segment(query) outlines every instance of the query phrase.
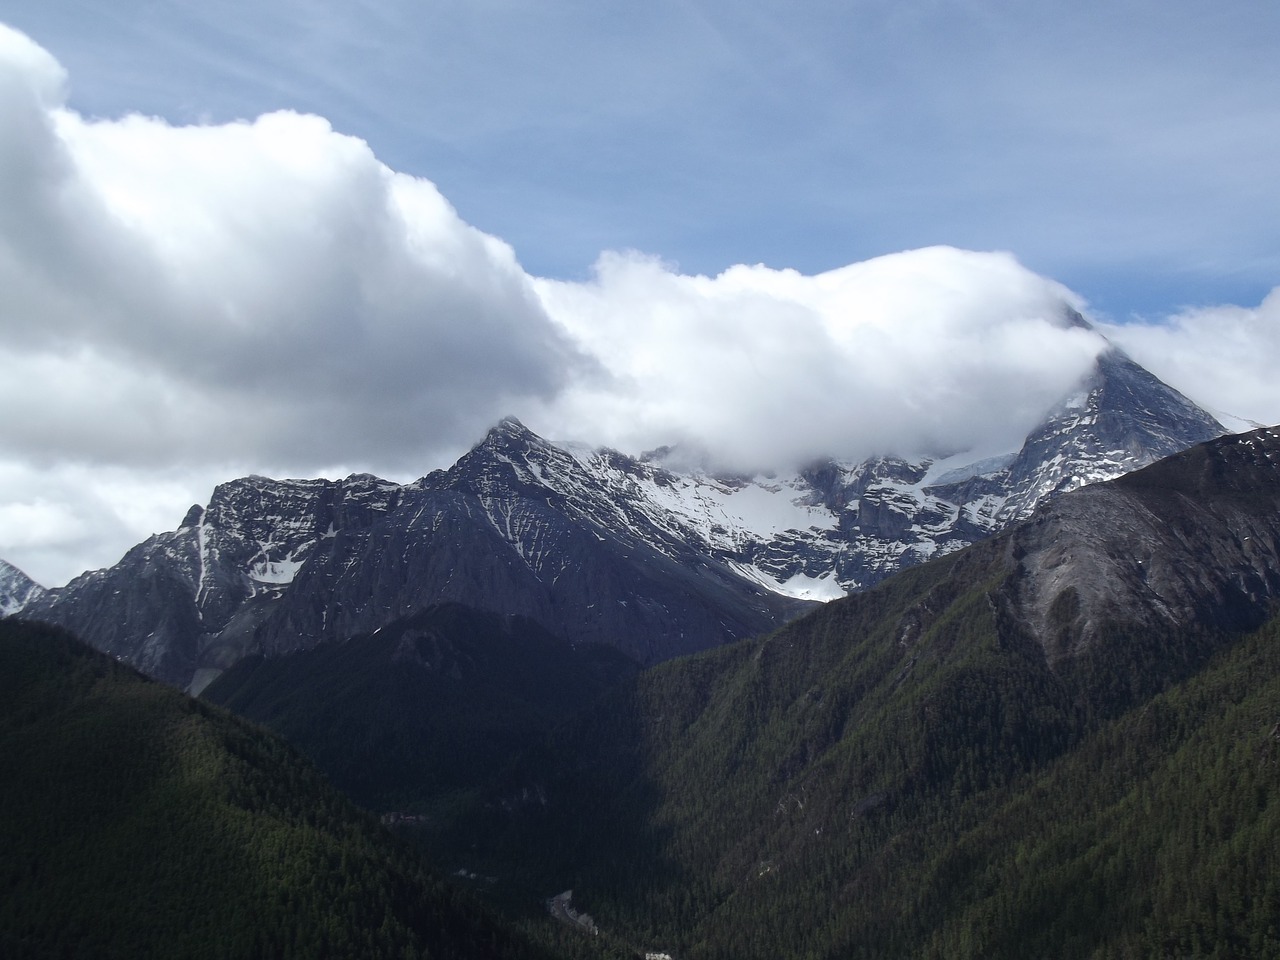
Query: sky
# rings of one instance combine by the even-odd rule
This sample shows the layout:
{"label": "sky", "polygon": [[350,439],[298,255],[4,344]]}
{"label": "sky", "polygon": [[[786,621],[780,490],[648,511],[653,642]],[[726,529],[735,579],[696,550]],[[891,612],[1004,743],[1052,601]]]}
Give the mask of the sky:
{"label": "sky", "polygon": [[544,435],[639,450],[676,442],[734,469],[784,466],[807,456],[1006,448],[1085,371],[1103,340],[1059,321],[1064,303],[1085,313],[1110,340],[1212,412],[1267,423],[1280,422],[1280,230],[1280,57],[1280,7],[1255,0],[1007,4],[974,0],[784,4],[777,2],[407,2],[20,2],[0,0],[0,515],[0,555],[48,586],[112,562],[150,533],[171,528],[220,481],[243,475],[336,476],[362,470],[405,481],[447,464],[508,413]]}

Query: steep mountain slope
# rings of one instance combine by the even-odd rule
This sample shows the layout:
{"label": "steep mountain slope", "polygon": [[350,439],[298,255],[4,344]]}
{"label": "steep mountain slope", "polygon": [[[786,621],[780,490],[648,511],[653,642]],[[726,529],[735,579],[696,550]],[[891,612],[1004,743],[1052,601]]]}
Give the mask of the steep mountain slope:
{"label": "steep mountain slope", "polygon": [[538,957],[546,955],[429,875],[415,855],[328,786],[320,775],[280,741],[229,715],[146,679],[58,630],[6,620],[0,623],[0,835],[0,953],[9,958],[64,956],[93,958],[304,956],[418,957]]}
{"label": "steep mountain slope", "polygon": [[610,516],[609,491],[597,489],[587,509],[572,509],[510,470],[504,500],[495,499],[490,479],[510,467],[504,451],[514,443],[542,452],[555,450],[512,421],[501,423],[455,470],[400,487],[365,475],[338,481],[275,481],[254,477],[218,486],[208,508],[192,508],[179,530],[149,538],[110,570],[89,572],[27,606],[21,615],[64,625],[158,678],[196,690],[248,652],[277,654],[368,631],[441,601],[469,602],[493,611],[531,617],[574,642],[607,642],[647,662],[770,629],[804,605],[735,576],[725,565],[687,551],[674,557],[658,550]]}
{"label": "steep mountain slope", "polygon": [[907,566],[959,549],[1030,515],[1040,502],[1085,485],[1111,479],[1224,433],[1219,422],[1111,346],[1100,354],[1091,373],[1030,432],[1019,451],[969,464],[964,457],[901,459],[888,458],[852,466],[829,463],[805,473],[833,515],[847,547],[814,565],[770,544],[764,548],[766,570],[799,571],[817,577],[828,564],[834,569],[836,579],[847,591],[866,587]]}
{"label": "steep mountain slope", "polygon": [[16,613],[37,600],[43,593],[45,589],[27,577],[22,571],[3,560],[0,560],[0,618]]}
{"label": "steep mountain slope", "polygon": [[[1095,647],[1113,641],[1117,627],[1156,635],[1162,628],[1193,628],[1202,631],[1254,629],[1274,613],[1280,575],[1280,432],[1265,429],[1204,444],[1108,484],[1084,489],[1044,510],[1008,538],[1008,548],[1018,564],[1008,587],[1012,610],[1036,633],[1051,663],[1065,657],[1086,658]],[[1167,661],[1169,650],[1156,650],[1152,655]]]}
{"label": "steep mountain slope", "polygon": [[360,475],[341,481],[276,481],[253,477],[221,485],[206,508],[194,507],[178,530],[141,543],[111,570],[94,571],[27,603],[22,615],[59,623],[155,676],[196,690],[248,652],[277,654],[367,632],[442,600],[531,618],[571,642],[610,643],[645,664],[767,631],[805,610],[809,602],[868,587],[897,570],[958,550],[1027,515],[1037,503],[1087,482],[1113,477],[1222,432],[1217,422],[1113,348],[1100,355],[1094,370],[1016,450],[994,460],[883,457],[857,463],[827,461],[790,475],[738,478],[670,469],[668,451],[637,459],[611,451],[552,444],[508,418],[452,467],[403,486]]}
{"label": "steep mountain slope", "polygon": [[1274,955],[1280,902],[1268,898],[1280,848],[1280,766],[1276,762],[1274,697],[1280,688],[1280,575],[1280,431],[1264,430],[1207,443],[1124,478],[1065,494],[1007,533],[898,575],[870,590],[830,604],[771,635],[657,667],[557,737],[554,767],[533,761],[516,781],[548,798],[544,807],[475,826],[495,869],[546,871],[542,884],[567,886],[604,928],[686,957],[809,957],[1205,955],[1221,933]]}
{"label": "steep mountain slope", "polygon": [[22,616],[61,624],[103,651],[122,658],[152,676],[185,686],[198,666],[222,667],[239,658],[254,630],[309,555],[341,529],[363,526],[392,511],[401,499],[401,488],[365,474],[341,480],[279,481],[253,476],[217,487],[207,507],[193,506],[176,531],[154,536],[130,550],[115,567],[78,576],[65,587],[49,591],[24,608]]}
{"label": "steep mountain slope", "polygon": [[338,787],[368,808],[385,811],[430,812],[428,800],[453,803],[455,793],[471,791],[521,754],[540,745],[556,726],[594,703],[608,688],[638,672],[635,663],[607,645],[573,645],[552,636],[531,620],[476,611],[457,604],[436,605],[363,636],[273,658],[247,657],[204,690],[203,697],[273,729],[315,761]]}

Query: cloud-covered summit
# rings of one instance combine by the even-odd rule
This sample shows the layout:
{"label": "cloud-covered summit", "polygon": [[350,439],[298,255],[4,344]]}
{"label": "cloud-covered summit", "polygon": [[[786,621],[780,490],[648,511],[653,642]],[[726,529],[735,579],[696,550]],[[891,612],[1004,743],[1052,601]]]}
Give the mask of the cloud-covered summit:
{"label": "cloud-covered summit", "polygon": [[1089,343],[1049,321],[1067,291],[1020,268],[1010,257],[940,249],[901,254],[814,276],[740,265],[714,278],[685,276],[645,255],[606,254],[587,284],[534,280],[522,270],[509,246],[463,222],[431,182],[390,171],[363,141],[335,132],[323,118],[284,112],[222,125],[180,126],[140,115],[92,120],[66,108],[67,78],[55,60],[25,36],[6,28],[0,35],[0,122],[8,132],[0,159],[0,283],[7,292],[0,318],[0,352],[11,373],[0,388],[7,416],[2,438],[10,457],[122,464],[262,462],[315,469],[331,463],[366,462],[402,474],[462,446],[504,412],[535,410],[549,429],[626,446],[685,439],[730,459],[884,445],[906,435],[925,443],[973,441],[975,412],[995,406],[1024,422],[1088,361]]}
{"label": "cloud-covered summit", "polygon": [[568,429],[589,424],[626,450],[677,440],[707,451],[713,459],[734,469],[780,466],[824,454],[859,458],[874,454],[1008,449],[1084,373],[1102,345],[1101,337],[1065,322],[1067,309],[1077,301],[1068,290],[1021,267],[1012,256],[935,247],[885,256],[814,276],[760,266],[735,266],[716,277],[684,276],[649,256],[609,254],[600,259],[591,283],[538,281],[547,309],[612,376],[597,385],[585,380],[560,400],[548,418]]}

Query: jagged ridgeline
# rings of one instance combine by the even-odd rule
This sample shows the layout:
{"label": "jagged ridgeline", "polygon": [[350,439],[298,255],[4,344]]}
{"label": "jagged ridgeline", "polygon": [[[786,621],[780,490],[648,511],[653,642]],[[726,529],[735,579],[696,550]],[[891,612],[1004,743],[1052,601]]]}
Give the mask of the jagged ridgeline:
{"label": "jagged ridgeline", "polygon": [[130,551],[114,568],[83,574],[62,589],[24,593],[15,581],[9,603],[25,616],[56,622],[156,677],[196,692],[243,656],[280,654],[367,633],[437,603],[454,602],[494,612],[527,616],[571,643],[608,643],[645,665],[768,632],[822,601],[870,587],[895,572],[960,549],[1028,516],[1037,504],[1081,485],[1111,478],[1224,432],[1215,419],[1112,347],[1101,352],[1092,370],[1013,448],[994,458],[971,451],[904,451],[863,461],[819,460],[798,471],[748,477],[719,475],[686,463],[663,448],[641,456],[548,442],[509,417],[450,468],[402,486],[362,474],[339,480],[275,480],[253,476],[221,484],[207,505],[193,507],[177,530],[156,535]]}
{"label": "jagged ridgeline", "polygon": [[419,855],[388,835],[371,816],[358,810],[283,742],[261,730],[144,677],[56,629],[6,620],[0,622],[0,940],[4,958],[493,957],[549,957],[551,953],[535,947],[427,872]]}
{"label": "jagged ridgeline", "polygon": [[1120,480],[1068,494],[1007,534],[893,577],[875,589],[826,606],[772,635],[652,668],[556,737],[553,746],[511,780],[547,801],[471,825],[497,870],[505,858],[547,873],[543,885],[567,887],[601,927],[684,958],[919,957],[1280,957],[1280,552],[1280,432],[1263,431],[1208,443]]}

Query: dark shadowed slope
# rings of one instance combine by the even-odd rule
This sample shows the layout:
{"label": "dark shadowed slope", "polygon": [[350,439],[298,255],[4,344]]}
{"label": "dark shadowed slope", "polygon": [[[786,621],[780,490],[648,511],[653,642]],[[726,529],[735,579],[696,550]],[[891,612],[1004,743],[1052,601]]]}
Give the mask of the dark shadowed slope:
{"label": "dark shadowed slope", "polygon": [[338,794],[294,751],[261,730],[139,675],[56,629],[0,620],[0,954],[7,958],[282,957],[538,957],[545,956],[427,874],[419,858]]}
{"label": "dark shadowed slope", "polygon": [[394,622],[369,635],[269,659],[258,657],[244,659],[207,688],[202,696],[278,732],[314,760],[340,788],[373,810],[424,813],[484,784],[515,757],[539,744],[559,724],[597,701],[609,687],[636,674],[637,665],[612,648],[601,645],[574,646],[549,634],[532,620],[477,611],[457,604],[444,604]]}

